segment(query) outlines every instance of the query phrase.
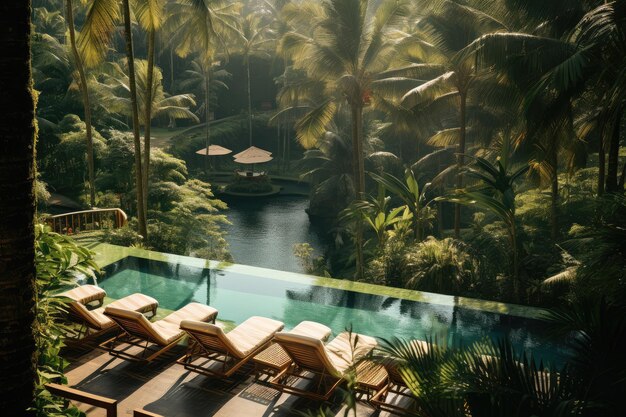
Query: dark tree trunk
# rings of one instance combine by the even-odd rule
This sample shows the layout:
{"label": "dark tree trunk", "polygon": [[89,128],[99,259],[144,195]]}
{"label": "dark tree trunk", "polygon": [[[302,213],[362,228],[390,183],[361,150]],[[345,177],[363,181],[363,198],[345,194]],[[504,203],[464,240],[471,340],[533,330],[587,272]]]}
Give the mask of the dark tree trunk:
{"label": "dark tree trunk", "polygon": [[247,88],[248,120],[249,142],[249,146],[252,146],[252,114],[251,91],[250,68],[250,60],[249,62],[250,57],[246,55],[246,70]]}
{"label": "dark tree trunk", "polygon": [[[466,103],[467,95],[464,91],[459,91],[460,95],[460,131],[458,147],[457,164],[458,171],[456,188],[459,189],[463,187],[463,176],[461,172],[464,162],[464,156],[466,144]],[[455,204],[454,227],[454,234],[457,239],[460,235],[461,215],[461,205],[457,203]]]}
{"label": "dark tree trunk", "polygon": [[556,240],[559,234],[559,196],[558,173],[558,164],[557,149],[556,145],[552,145],[550,150],[549,161],[551,169],[550,177],[551,189],[551,205],[550,209],[551,227],[551,236],[552,240]]}
{"label": "dark tree trunk", "polygon": [[[353,164],[355,195],[356,200],[363,199],[365,190],[364,179],[364,166],[362,144],[362,105],[353,103],[351,107],[352,119],[352,136]],[[360,280],[364,278],[363,238],[363,225],[361,220],[357,218],[355,242],[356,258],[356,278]]]}
{"label": "dark tree trunk", "polygon": [[604,190],[606,167],[606,155],[604,143],[604,135],[605,134],[601,133],[600,138],[600,144],[598,162],[598,181],[597,188],[598,188],[597,192],[598,196],[604,195]]}
{"label": "dark tree trunk", "polygon": [[155,29],[148,29],[148,63],[146,89],[146,98],[144,134],[144,161],[142,169],[143,179],[143,200],[144,212],[147,216],[148,205],[149,171],[150,166],[151,144],[151,131],[153,82],[154,74],[155,46]]}
{"label": "dark tree trunk", "polygon": [[36,130],[34,121],[35,103],[32,93],[30,57],[30,31],[31,1],[3,1],[0,7],[0,43],[3,56],[0,62],[0,113],[3,117],[0,126],[0,225],[0,413],[4,417],[21,417],[27,415],[26,409],[32,405],[36,374],[34,364],[35,342],[32,327],[35,316],[34,287],[35,271],[34,230],[35,202],[34,189],[35,170],[34,155]]}
{"label": "dark tree trunk", "polygon": [[83,62],[76,45],[76,40],[73,11],[73,4],[72,0],[66,0],[66,11],[67,23],[70,39],[70,45],[76,68],[79,75],[79,87],[82,99],[84,111],[84,119],[86,127],[87,154],[89,186],[90,192],[90,203],[91,207],[95,207],[95,172],[93,148],[93,139],[90,101],[87,82]]}
{"label": "dark tree trunk", "polygon": [[122,0],[123,8],[126,49],[131,99],[133,129],[135,153],[136,198],[138,223],[138,231],[144,238],[147,238],[147,230],[143,199],[144,192],[143,185],[143,176],[141,154],[141,143],[139,127],[139,114],[137,100],[137,92],[134,62],[134,57],[132,36],[129,0]]}
{"label": "dark tree trunk", "polygon": [[[613,127],[612,133],[609,144],[608,155],[608,163],[606,179],[606,192],[613,193],[619,191],[618,182],[619,147],[620,143],[620,119],[617,118]],[[619,115],[622,112],[618,112]]]}
{"label": "dark tree trunk", "polygon": [[209,59],[206,67],[204,92],[205,94],[205,114],[206,128],[205,132],[206,152],[205,165],[212,169],[209,148],[211,144],[210,137],[210,107],[209,103],[210,99],[210,77],[211,63]]}

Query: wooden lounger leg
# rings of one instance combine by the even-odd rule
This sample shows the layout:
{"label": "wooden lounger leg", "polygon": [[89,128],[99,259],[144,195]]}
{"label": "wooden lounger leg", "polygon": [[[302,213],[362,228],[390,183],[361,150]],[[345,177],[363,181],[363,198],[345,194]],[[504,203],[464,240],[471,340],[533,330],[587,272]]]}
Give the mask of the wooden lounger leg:
{"label": "wooden lounger leg", "polygon": [[[151,346],[149,341],[135,338],[124,333],[121,334],[100,344],[100,348],[108,351],[110,355],[120,358],[136,362],[150,362],[169,350],[175,346],[182,340],[183,336],[173,341],[168,345],[162,346],[151,355],[145,358],[145,356]],[[132,346],[142,348],[141,353],[135,355],[125,352],[128,349]],[[118,348],[122,345],[129,345],[124,348]],[[145,342],[145,347],[140,343]]]}
{"label": "wooden lounger leg", "polygon": [[[289,385],[289,381],[292,377],[296,379],[302,379],[313,380],[314,378],[305,376],[300,373],[292,371],[289,367],[278,374],[272,379],[269,381],[269,385],[282,392],[299,396],[318,401],[327,401],[335,391],[345,380],[342,378],[335,378],[328,375],[321,374],[310,371],[308,371],[319,376],[320,380],[317,384],[316,391],[312,391],[303,389],[296,388],[295,386]],[[333,379],[328,389],[321,390],[322,386],[326,379]]]}

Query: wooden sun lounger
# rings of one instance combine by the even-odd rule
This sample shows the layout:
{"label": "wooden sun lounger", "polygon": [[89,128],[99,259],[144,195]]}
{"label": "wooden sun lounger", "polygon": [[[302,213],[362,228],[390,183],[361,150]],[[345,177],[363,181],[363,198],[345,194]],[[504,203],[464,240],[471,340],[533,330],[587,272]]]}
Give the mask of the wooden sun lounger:
{"label": "wooden sun lounger", "polygon": [[[106,307],[104,314],[115,322],[123,330],[119,335],[101,344],[100,347],[106,350],[112,355],[126,360],[150,362],[175,346],[185,337],[185,332],[180,329],[181,322],[187,319],[192,319],[201,322],[215,322],[218,311],[212,307],[197,303],[190,303],[184,307],[153,323],[149,321],[140,313],[116,308]],[[128,352],[133,347],[141,348],[140,353]]]}
{"label": "wooden sun lounger", "polygon": [[[80,325],[79,330],[69,329],[66,334],[68,340],[74,343],[86,344],[90,341],[104,334],[118,329],[114,322],[104,314],[105,309],[102,305],[106,293],[103,289],[93,285],[83,285],[58,295],[69,298],[73,301],[69,303],[69,320]],[[116,308],[134,311],[140,313],[150,313],[150,317],[155,316],[159,305],[158,301],[153,298],[143,294],[135,293],[110,303],[107,307]],[[94,305],[99,308],[89,309],[89,306]]]}
{"label": "wooden sun lounger", "polygon": [[[305,336],[286,333],[277,334],[274,339],[292,358],[294,366],[288,367],[273,378],[269,383],[274,387],[284,392],[315,400],[327,401],[339,385],[344,382],[348,372],[356,366],[359,361],[365,357],[376,347],[377,343],[375,339],[371,337],[347,332],[343,332],[326,345],[319,340]],[[313,387],[309,386],[301,388],[296,385],[303,380],[311,380]]]}
{"label": "wooden sun lounger", "polygon": [[[187,369],[203,375],[226,378],[232,375],[253,357],[269,345],[274,335],[285,326],[282,322],[263,317],[253,316],[245,321],[228,333],[224,333],[221,327],[214,325],[188,320],[182,322],[181,327],[190,337],[187,353],[177,361]],[[216,362],[222,366],[215,366]]]}
{"label": "wooden sun lounger", "polygon": [[[266,376],[265,382],[292,364],[292,359],[284,349],[277,343],[273,343],[252,358],[255,365],[255,379],[260,382],[262,376]],[[332,332],[330,328],[320,323],[309,321],[303,321],[286,333],[294,334],[298,334],[325,341],[329,338]]]}

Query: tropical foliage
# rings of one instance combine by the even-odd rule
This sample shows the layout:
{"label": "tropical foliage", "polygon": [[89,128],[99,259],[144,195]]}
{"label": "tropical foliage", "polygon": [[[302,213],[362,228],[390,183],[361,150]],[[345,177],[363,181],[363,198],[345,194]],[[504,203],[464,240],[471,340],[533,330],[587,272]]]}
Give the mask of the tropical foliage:
{"label": "tropical foliage", "polygon": [[67,380],[64,375],[64,370],[68,363],[60,354],[64,344],[64,337],[65,318],[68,310],[67,299],[55,295],[65,288],[74,286],[80,277],[94,279],[98,268],[93,259],[93,252],[74,243],[71,239],[51,232],[47,226],[41,224],[36,226],[36,258],[37,278],[36,282],[37,294],[37,319],[33,330],[36,337],[37,355],[36,353],[37,371],[36,396],[33,408],[37,416],[81,416],[85,414],[73,407],[67,408],[65,401],[54,397],[45,389],[45,384],[50,382],[66,384]]}

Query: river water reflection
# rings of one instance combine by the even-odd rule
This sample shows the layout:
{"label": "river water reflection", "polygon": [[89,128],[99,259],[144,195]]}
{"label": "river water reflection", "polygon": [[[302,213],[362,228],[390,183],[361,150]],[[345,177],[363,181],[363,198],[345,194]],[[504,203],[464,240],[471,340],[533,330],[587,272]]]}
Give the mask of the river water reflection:
{"label": "river water reflection", "polygon": [[322,227],[311,223],[305,210],[308,206],[308,199],[303,196],[277,196],[261,198],[237,198],[225,196],[219,197],[229,205],[226,214],[232,225],[223,227],[227,233],[226,239],[229,243],[230,251],[236,263],[294,272],[305,272],[294,255],[293,250],[293,244],[308,242],[315,249],[317,254],[322,254],[326,241],[326,234]]}

